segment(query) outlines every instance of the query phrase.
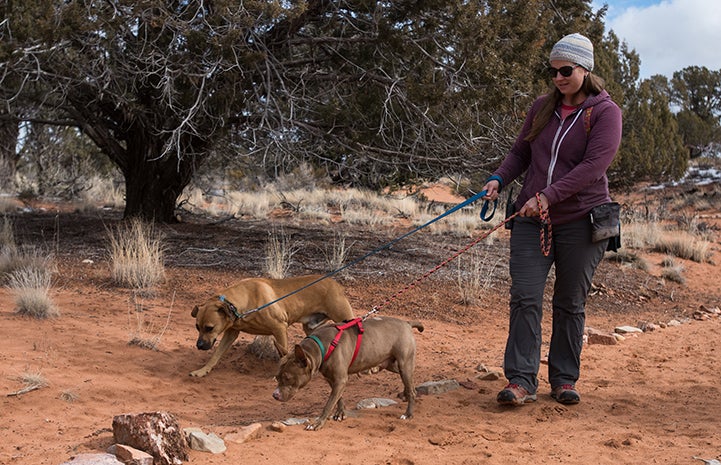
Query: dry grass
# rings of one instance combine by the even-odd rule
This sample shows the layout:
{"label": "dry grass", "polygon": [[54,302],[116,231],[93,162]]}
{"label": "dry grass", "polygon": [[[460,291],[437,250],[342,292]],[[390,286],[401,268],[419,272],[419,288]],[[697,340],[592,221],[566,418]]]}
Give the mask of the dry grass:
{"label": "dry grass", "polygon": [[275,230],[269,233],[268,241],[265,248],[266,258],[264,265],[264,271],[267,276],[276,279],[280,279],[286,277],[292,263],[292,258],[299,249],[300,245],[291,242],[290,237],[286,235],[282,229],[279,232]]}
{"label": "dry grass", "polygon": [[344,233],[336,231],[333,239],[324,252],[327,265],[329,271],[334,271],[340,269],[346,262],[350,254],[351,247],[346,245],[346,237]]}
{"label": "dry grass", "polygon": [[712,263],[712,253],[710,243],[704,240],[700,240],[687,234],[675,234],[672,236],[666,236],[657,241],[651,248],[652,251],[666,254],[700,263]]}
{"label": "dry grass", "polygon": [[80,397],[78,393],[71,389],[66,389],[68,390],[63,390],[60,394],[59,398],[64,401],[70,403],[77,401]]}
{"label": "dry grass", "polygon": [[52,277],[53,271],[49,269],[31,268],[24,268],[13,271],[9,276],[9,285],[15,295],[16,313],[40,319],[50,318],[59,316],[60,312],[50,296],[50,291],[52,284]]}
{"label": "dry grass", "polygon": [[677,263],[674,257],[669,256],[664,258],[661,263],[662,269],[661,275],[664,279],[682,284],[685,284],[686,279],[683,275],[684,268],[682,264]]}
{"label": "dry grass", "polygon": [[23,384],[23,388],[11,393],[7,394],[9,396],[19,396],[26,393],[39,389],[46,387],[50,384],[48,382],[45,378],[40,372],[25,372],[18,377],[18,381]]}
{"label": "dry grass", "polygon": [[[173,309],[175,294],[173,294],[167,317],[162,327],[156,328],[153,324],[148,322],[144,316],[145,312],[144,306],[139,297],[134,295],[131,300],[132,308],[128,313],[129,326],[133,327],[128,344],[151,350],[158,351],[162,339],[169,325]],[[135,319],[135,324],[132,323]]]}
{"label": "dry grass", "polygon": [[134,289],[148,292],[155,286],[165,280],[164,256],[164,247],[161,234],[157,231],[152,223],[147,223],[137,219],[132,219],[127,222],[118,224],[117,228],[108,230],[111,271],[112,278],[115,283]]}
{"label": "dry grass", "polygon": [[465,305],[477,305],[482,301],[484,294],[491,287],[493,280],[495,270],[500,260],[490,261],[490,255],[487,251],[484,253],[476,249],[472,249],[467,253],[457,257],[458,263],[457,284],[460,297],[460,302]]}

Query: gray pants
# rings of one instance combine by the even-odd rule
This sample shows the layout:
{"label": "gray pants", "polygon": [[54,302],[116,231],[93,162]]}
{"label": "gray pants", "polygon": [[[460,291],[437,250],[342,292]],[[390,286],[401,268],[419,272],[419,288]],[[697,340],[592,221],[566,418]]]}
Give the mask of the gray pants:
{"label": "gray pants", "polygon": [[505,375],[509,382],[521,385],[532,394],[537,392],[542,338],[541,327],[544,290],[551,265],[555,264],[555,282],[552,302],[553,314],[548,366],[549,381],[552,388],[564,384],[575,384],[579,377],[581,352],[585,319],[585,304],[595,270],[606,250],[607,240],[596,243],[591,242],[590,220],[586,219],[563,225],[552,225],[552,246],[549,256],[543,256],[540,243],[540,223],[537,219],[517,217],[514,221],[510,243],[510,273],[512,280],[510,292],[510,325],[504,360]]}

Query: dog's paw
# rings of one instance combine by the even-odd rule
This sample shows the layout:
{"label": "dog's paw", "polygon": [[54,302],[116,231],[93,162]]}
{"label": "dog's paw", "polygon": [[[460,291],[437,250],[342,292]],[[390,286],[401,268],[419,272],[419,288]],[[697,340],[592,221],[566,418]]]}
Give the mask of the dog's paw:
{"label": "dog's paw", "polygon": [[207,375],[210,370],[209,370],[202,368],[201,368],[190,373],[189,376],[194,377],[203,377]]}
{"label": "dog's paw", "polygon": [[314,422],[316,423],[311,423],[306,426],[305,429],[308,431],[316,431],[320,430],[323,426],[323,423],[322,423]]}

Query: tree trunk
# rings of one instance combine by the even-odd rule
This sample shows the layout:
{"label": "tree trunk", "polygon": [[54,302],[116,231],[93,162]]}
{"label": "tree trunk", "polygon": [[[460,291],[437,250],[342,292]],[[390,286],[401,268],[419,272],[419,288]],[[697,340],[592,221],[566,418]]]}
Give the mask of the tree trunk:
{"label": "tree trunk", "polygon": [[0,184],[4,187],[9,187],[12,183],[14,179],[18,155],[17,157],[16,149],[19,133],[18,123],[13,120],[9,121],[0,121]]}
{"label": "tree trunk", "polygon": [[125,155],[124,172],[126,191],[126,202],[124,214],[124,218],[137,217],[145,220],[166,223],[173,223],[178,221],[175,211],[177,199],[191,180],[197,166],[198,156],[185,156],[178,158],[166,155],[161,157],[162,143],[156,139],[141,136],[134,139],[134,143],[129,143]]}

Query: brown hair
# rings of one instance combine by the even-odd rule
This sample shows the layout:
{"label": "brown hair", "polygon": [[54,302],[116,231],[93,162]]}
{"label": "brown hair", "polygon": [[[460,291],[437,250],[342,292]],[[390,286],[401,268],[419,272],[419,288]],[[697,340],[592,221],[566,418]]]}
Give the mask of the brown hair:
{"label": "brown hair", "polygon": [[[556,108],[563,98],[563,94],[553,85],[552,88],[546,96],[533,120],[531,128],[528,134],[524,140],[529,142],[534,140],[548,123]],[[582,85],[580,90],[588,95],[596,95],[605,89],[605,83],[604,79],[589,72]]]}

